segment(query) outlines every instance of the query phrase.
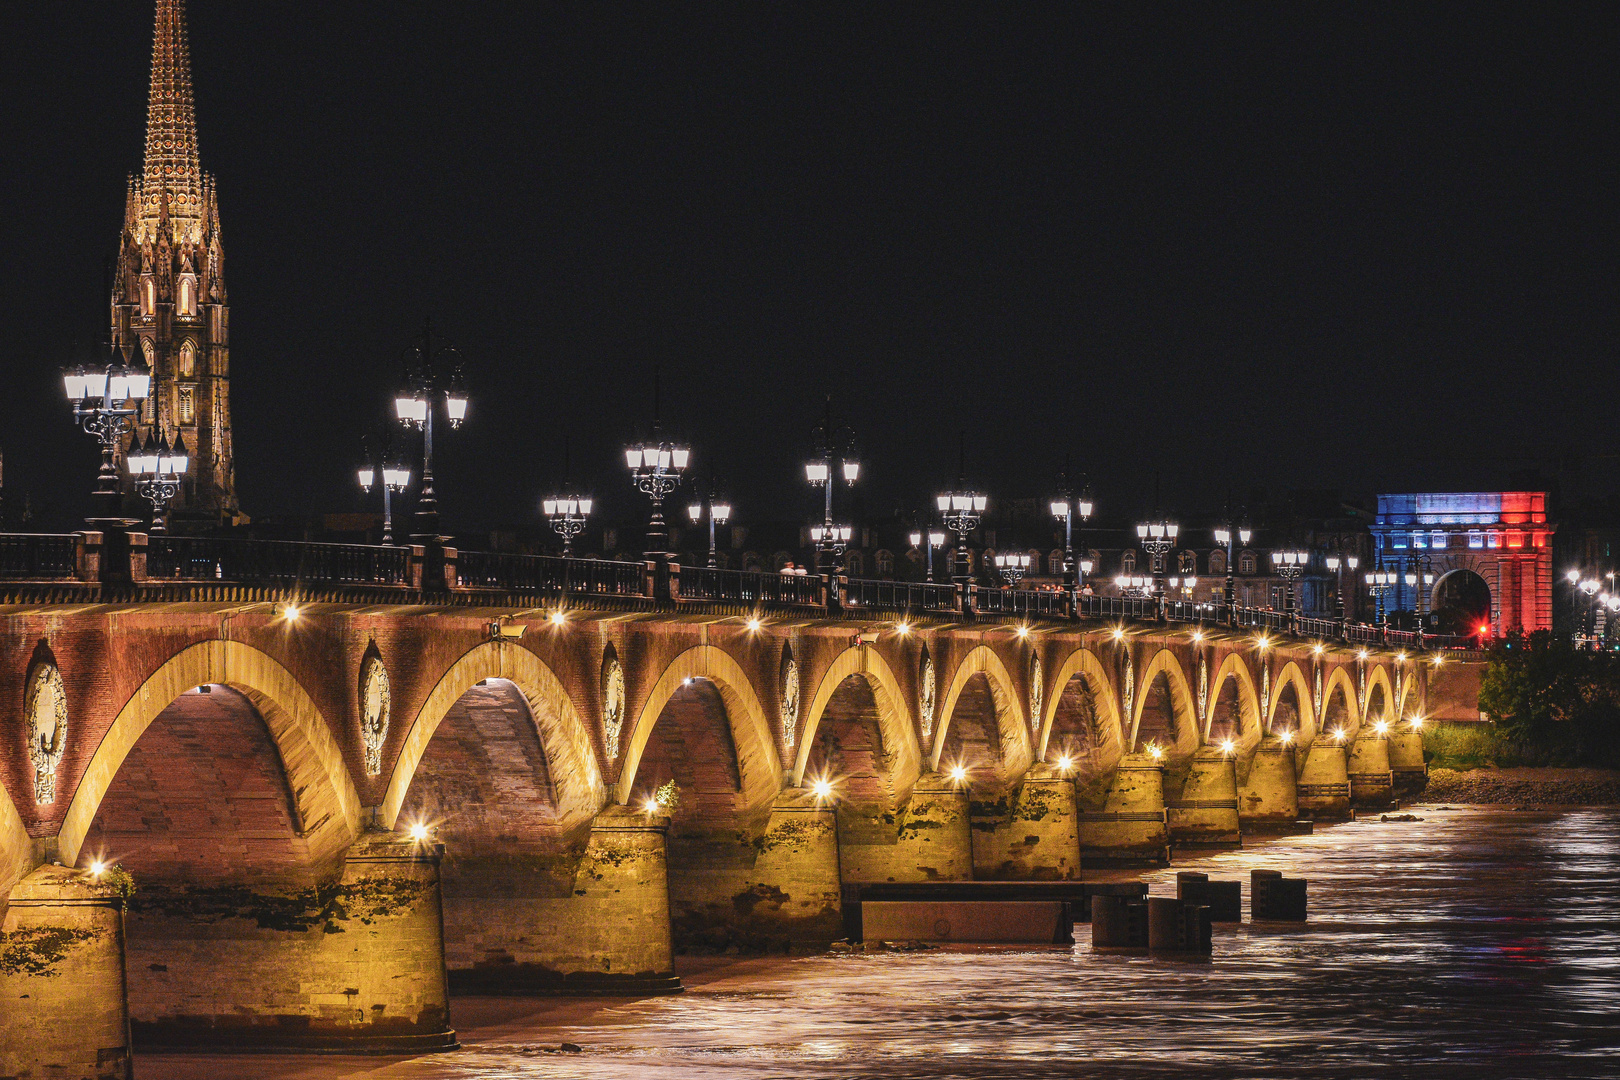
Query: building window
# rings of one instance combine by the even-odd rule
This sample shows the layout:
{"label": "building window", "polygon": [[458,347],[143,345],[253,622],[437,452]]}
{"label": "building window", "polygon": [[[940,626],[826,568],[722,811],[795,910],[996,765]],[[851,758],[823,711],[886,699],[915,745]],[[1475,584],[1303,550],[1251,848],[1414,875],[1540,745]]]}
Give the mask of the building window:
{"label": "building window", "polygon": [[178,391],[178,422],[182,425],[192,425],[195,421],[195,411],[194,388],[189,386],[181,386]]}
{"label": "building window", "polygon": [[140,288],[141,312],[142,317],[151,317],[155,310],[155,283],[152,277],[144,276],[141,280]]}
{"label": "building window", "polygon": [[885,549],[881,549],[875,553],[875,564],[877,573],[886,576],[892,576],[894,572],[894,558],[893,553]]}
{"label": "building window", "polygon": [[194,275],[185,274],[180,276],[178,283],[177,296],[177,315],[181,317],[196,317],[196,280]]}
{"label": "building window", "polygon": [[1121,572],[1126,575],[1131,575],[1135,573],[1137,564],[1136,553],[1132,550],[1127,550],[1122,554],[1121,568]]}
{"label": "building window", "polygon": [[1209,572],[1213,575],[1223,574],[1226,569],[1226,555],[1224,551],[1217,549],[1212,551],[1209,557]]}
{"label": "building window", "polygon": [[1427,535],[1422,532],[1413,532],[1411,535],[1411,547],[1417,549],[1425,549],[1427,546]]}
{"label": "building window", "polygon": [[1442,530],[1433,530],[1431,534],[1431,547],[1437,549],[1445,549],[1448,545],[1448,541],[1447,534]]}
{"label": "building window", "polygon": [[1188,551],[1183,551],[1178,554],[1178,573],[1185,574],[1192,574],[1196,573],[1196,558],[1195,553]]}
{"label": "building window", "polygon": [[1256,571],[1256,559],[1254,553],[1250,551],[1243,551],[1239,558],[1239,572],[1246,575],[1253,575]]}
{"label": "building window", "polygon": [[847,561],[847,570],[850,575],[855,576],[860,576],[865,574],[865,557],[860,551],[854,551],[849,553]]}
{"label": "building window", "polygon": [[1492,549],[1500,547],[1501,541],[1501,533],[1494,531],[1490,531],[1487,537],[1487,546]]}
{"label": "building window", "polygon": [[196,352],[194,343],[189,339],[182,341],[179,357],[179,376],[183,378],[192,378],[195,373],[195,358]]}
{"label": "building window", "polygon": [[1468,546],[1475,549],[1484,547],[1484,534],[1478,530],[1471,530],[1468,535]]}

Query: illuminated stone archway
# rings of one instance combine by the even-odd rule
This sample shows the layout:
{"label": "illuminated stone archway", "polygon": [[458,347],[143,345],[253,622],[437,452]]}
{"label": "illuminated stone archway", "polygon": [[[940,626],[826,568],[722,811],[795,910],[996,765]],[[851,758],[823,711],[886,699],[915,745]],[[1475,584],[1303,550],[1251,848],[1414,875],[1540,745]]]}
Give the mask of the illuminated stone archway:
{"label": "illuminated stone archway", "polygon": [[1073,677],[1084,677],[1092,689],[1093,702],[1098,714],[1099,728],[1104,737],[1104,745],[1110,752],[1107,756],[1117,759],[1123,752],[1124,740],[1117,691],[1105,665],[1097,655],[1088,649],[1080,648],[1070,653],[1056,673],[1044,712],[1039,740],[1038,759],[1044,760],[1048,752],[1051,735],[1064,692]]}
{"label": "illuminated stone archway", "polygon": [[940,710],[940,721],[929,766],[938,771],[958,702],[971,679],[982,674],[988,682],[1002,748],[996,769],[998,781],[1006,782],[1021,776],[1033,761],[1033,751],[1024,715],[1021,695],[1015,682],[999,656],[986,645],[978,645],[968,653],[958,665]]}
{"label": "illuminated stone archway", "polygon": [[896,801],[909,791],[920,772],[922,757],[915,726],[906,703],[906,697],[893,671],[878,650],[856,645],[839,655],[819,683],[808,710],[792,777],[794,787],[802,786],[823,717],[834,695],[846,679],[855,676],[863,678],[872,694],[884,753],[892,757],[890,786]]}
{"label": "illuminated stone archway", "polygon": [[1200,737],[1199,726],[1191,689],[1178,657],[1172,650],[1165,648],[1156,653],[1143,672],[1136,693],[1129,739],[1126,744],[1131,751],[1135,751],[1147,699],[1157,677],[1164,673],[1169,690],[1172,714],[1176,730],[1175,752],[1179,756],[1191,755],[1197,749]]}

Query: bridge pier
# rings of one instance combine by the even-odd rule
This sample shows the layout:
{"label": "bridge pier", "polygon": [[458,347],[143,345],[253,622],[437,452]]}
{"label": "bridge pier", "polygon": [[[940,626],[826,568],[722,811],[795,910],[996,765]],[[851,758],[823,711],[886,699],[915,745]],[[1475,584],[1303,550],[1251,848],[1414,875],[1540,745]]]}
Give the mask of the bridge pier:
{"label": "bridge pier", "polygon": [[588,846],[577,873],[573,898],[560,907],[555,952],[548,966],[553,977],[561,976],[556,988],[584,992],[671,992],[681,988],[674,974],[667,850],[668,819],[625,806],[609,806],[592,821]]}
{"label": "bridge pier", "polygon": [[1364,727],[1352,743],[1347,768],[1351,804],[1358,809],[1388,809],[1394,802],[1393,773],[1391,769],[1389,742],[1386,736],[1369,727]]}
{"label": "bridge pier", "polygon": [[1031,767],[1022,780],[997,800],[973,800],[970,805],[975,878],[987,880],[1071,880],[1078,876],[1080,856],[1075,783],[1050,764],[1038,763]]}
{"label": "bridge pier", "polygon": [[1135,753],[1124,756],[1114,774],[1080,793],[1079,838],[1082,861],[1096,865],[1165,865],[1168,861],[1169,838],[1164,795],[1164,768],[1160,761],[1146,754]]}
{"label": "bridge pier", "polygon": [[1388,755],[1396,798],[1403,800],[1414,799],[1425,789],[1427,781],[1427,770],[1421,733],[1416,730],[1408,729],[1390,732],[1388,736]]}
{"label": "bridge pier", "polygon": [[129,1017],[127,1008],[124,899],[115,888],[98,884],[75,870],[53,865],[37,868],[13,888],[0,934],[0,1076],[86,1078],[97,1080],[128,1080],[131,1075]]}
{"label": "bridge pier", "polygon": [[1203,745],[1192,756],[1188,773],[1180,794],[1167,802],[1167,824],[1171,842],[1177,845],[1224,847],[1241,847],[1238,794],[1235,759],[1218,748]]}
{"label": "bridge pier", "polygon": [[1327,735],[1320,735],[1313,741],[1298,779],[1298,804],[1300,813],[1318,821],[1347,819],[1351,810],[1351,788],[1346,766],[1346,752],[1344,746]]}
{"label": "bridge pier", "polygon": [[842,806],[838,814],[838,838],[842,880],[848,882],[902,882],[973,879],[973,861],[968,791],[944,775],[934,772],[921,775],[896,811]]}
{"label": "bridge pier", "polygon": [[1243,832],[1262,833],[1290,830],[1301,814],[1296,758],[1293,748],[1274,735],[1266,735],[1259,743],[1250,762],[1247,776],[1240,787],[1239,806],[1240,827]]}
{"label": "bridge pier", "polygon": [[279,1050],[307,1049],[414,1053],[455,1047],[455,1034],[449,1027],[439,870],[442,847],[404,841],[390,833],[368,833],[351,846],[336,882],[301,891],[257,892],[243,885],[143,888],[131,904],[131,923],[139,928],[140,948],[130,950],[138,990],[131,1023],[136,1043],[147,1046]]}
{"label": "bridge pier", "polygon": [[764,833],[756,843],[758,853],[749,890],[734,900],[745,931],[775,942],[823,945],[844,936],[836,807],[801,789],[789,789],[777,797]]}

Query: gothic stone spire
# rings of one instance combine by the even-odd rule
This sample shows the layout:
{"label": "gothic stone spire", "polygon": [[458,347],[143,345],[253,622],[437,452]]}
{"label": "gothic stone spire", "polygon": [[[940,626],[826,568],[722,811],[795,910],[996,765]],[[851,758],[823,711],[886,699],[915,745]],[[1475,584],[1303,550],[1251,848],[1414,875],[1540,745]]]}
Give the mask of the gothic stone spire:
{"label": "gothic stone spire", "polygon": [[157,0],[142,192],[142,225],[155,228],[166,193],[175,234],[173,240],[199,240],[203,218],[203,193],[184,7],[184,0]]}

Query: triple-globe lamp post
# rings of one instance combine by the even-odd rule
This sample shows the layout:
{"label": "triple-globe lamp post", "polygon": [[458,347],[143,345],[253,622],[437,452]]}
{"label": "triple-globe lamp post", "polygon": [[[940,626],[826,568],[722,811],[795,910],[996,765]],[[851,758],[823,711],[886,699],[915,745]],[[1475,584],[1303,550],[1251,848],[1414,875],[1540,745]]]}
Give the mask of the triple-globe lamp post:
{"label": "triple-globe lamp post", "polygon": [[165,436],[155,431],[156,424],[143,445],[137,445],[138,440],[132,439],[126,459],[128,468],[135,481],[136,489],[152,506],[152,534],[160,534],[166,531],[167,505],[180,493],[182,482],[188,468],[189,456],[181,433],[177,431],[172,448]]}
{"label": "triple-globe lamp post", "polygon": [[1154,582],[1154,591],[1161,595],[1163,591],[1160,579],[1165,571],[1165,557],[1175,545],[1179,532],[1179,525],[1163,518],[1136,525],[1138,541],[1151,557],[1151,572]]}
{"label": "triple-globe lamp post", "polygon": [[64,388],[76,421],[85,432],[96,437],[100,443],[102,458],[93,500],[98,514],[90,520],[120,526],[126,523],[119,513],[118,473],[115,459],[122,437],[130,428],[150,390],[151,372],[144,364],[126,365],[119,347],[112,346],[110,360],[104,365],[77,365],[63,371]]}
{"label": "triple-globe lamp post", "polygon": [[406,427],[423,431],[421,485],[416,503],[411,538],[416,543],[434,544],[442,541],[433,472],[433,449],[435,418],[440,400],[453,430],[459,428],[467,415],[468,399],[461,382],[459,355],[455,350],[442,347],[434,349],[430,322],[424,321],[422,343],[416,350],[407,385],[395,398],[396,416]]}
{"label": "triple-globe lamp post", "polygon": [[1309,562],[1310,554],[1307,550],[1295,548],[1286,548],[1272,551],[1271,556],[1275,572],[1284,579],[1286,585],[1285,606],[1284,611],[1297,615],[1297,601],[1295,584],[1303,574]]}

